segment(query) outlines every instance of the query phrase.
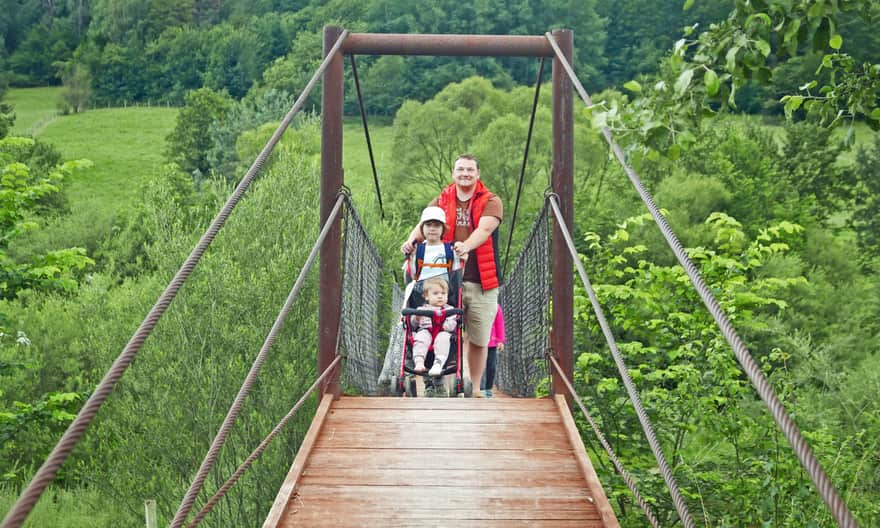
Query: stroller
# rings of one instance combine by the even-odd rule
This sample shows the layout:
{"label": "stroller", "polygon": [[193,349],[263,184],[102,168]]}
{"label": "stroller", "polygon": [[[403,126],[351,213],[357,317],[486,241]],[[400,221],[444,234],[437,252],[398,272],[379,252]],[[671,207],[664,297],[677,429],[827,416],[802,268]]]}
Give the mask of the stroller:
{"label": "stroller", "polygon": [[[461,300],[462,270],[448,272],[449,286],[449,296],[448,303],[456,308],[441,310],[418,310],[424,303],[417,270],[408,267],[404,274],[408,292],[406,306],[400,313],[404,330],[403,348],[398,375],[392,379],[392,385],[398,396],[416,397],[416,375],[424,378],[426,396],[440,396],[447,389],[443,380],[446,375],[455,375],[453,385],[448,395],[454,397],[463,394],[469,397],[471,393],[471,380],[463,379],[462,366]],[[445,319],[451,315],[455,315],[458,323],[450,339],[450,352],[440,374],[432,377],[428,372],[416,372],[414,368],[413,351],[415,329],[411,321],[412,315],[430,317],[432,322],[432,337],[436,335]],[[434,360],[433,343],[426,356],[426,364],[432,364]]]}

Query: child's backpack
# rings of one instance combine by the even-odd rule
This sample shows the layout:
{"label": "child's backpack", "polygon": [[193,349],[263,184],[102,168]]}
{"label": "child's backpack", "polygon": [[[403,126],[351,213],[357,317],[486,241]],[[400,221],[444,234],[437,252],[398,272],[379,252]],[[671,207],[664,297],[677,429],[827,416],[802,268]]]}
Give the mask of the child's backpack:
{"label": "child's backpack", "polygon": [[412,281],[419,281],[423,267],[438,268],[445,268],[450,274],[455,257],[452,247],[452,243],[446,242],[444,244],[446,262],[442,264],[434,263],[428,263],[424,262],[426,243],[422,242],[416,246],[415,257],[415,269],[413,270],[411,265],[409,270]]}

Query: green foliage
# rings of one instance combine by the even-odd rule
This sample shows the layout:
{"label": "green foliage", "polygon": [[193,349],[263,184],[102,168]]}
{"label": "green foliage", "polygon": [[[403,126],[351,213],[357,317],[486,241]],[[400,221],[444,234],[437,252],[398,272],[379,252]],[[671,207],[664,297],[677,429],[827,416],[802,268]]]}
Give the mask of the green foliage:
{"label": "green foliage", "polygon": [[15,116],[12,105],[8,102],[4,101],[7,90],[5,86],[0,85],[0,139],[5,138],[9,133],[15,121]]}
{"label": "green foliage", "polygon": [[[585,261],[592,273],[596,290],[633,377],[693,511],[704,511],[713,524],[725,525],[736,522],[807,525],[815,509],[821,518],[828,518],[817,495],[802,485],[799,465],[759,403],[736,363],[727,344],[679,267],[658,265],[650,261],[645,246],[631,242],[629,232],[648,218],[644,216],[628,219],[610,236],[587,233]],[[789,308],[793,288],[808,286],[805,278],[796,274],[771,275],[760,271],[771,261],[786,255],[802,233],[801,227],[786,222],[764,229],[751,241],[732,217],[715,212],[706,222],[714,237],[712,248],[698,247],[687,250],[728,315],[752,349],[784,399],[794,401],[792,380],[786,372],[792,364],[810,361],[779,345],[784,336],[777,321]],[[633,441],[639,428],[618,383],[614,364],[604,349],[600,329],[591,314],[583,291],[576,288],[577,347],[581,352],[576,365],[578,392],[589,396],[613,447],[640,481],[643,492],[659,502],[654,506],[668,523],[675,514],[660,488],[663,483],[652,469],[654,463],[643,441]],[[829,436],[828,430],[805,431],[819,457],[827,461],[837,456],[855,463],[863,451],[851,449],[846,438]],[[622,506],[630,500],[625,491],[611,493]],[[846,471],[858,473],[857,463]],[[629,520],[635,527],[642,518]]]}
{"label": "green foliage", "polygon": [[873,146],[869,149],[861,149],[858,154],[855,171],[858,184],[855,186],[856,206],[853,212],[852,221],[853,226],[857,233],[859,246],[866,254],[862,258],[867,261],[872,256],[876,258],[880,253],[880,140],[875,138]]}
{"label": "green foliage", "polygon": [[[293,98],[287,93],[272,89],[263,92],[255,91],[240,101],[233,103],[224,119],[213,122],[210,131],[213,146],[208,154],[208,159],[212,171],[230,181],[238,180],[257,155],[241,158],[236,147],[240,136],[245,132],[259,127],[270,122],[279,122],[284,116],[293,104]],[[303,122],[300,117],[297,122]]]}
{"label": "green foliage", "polygon": [[93,263],[81,248],[76,248],[51,251],[28,262],[17,262],[6,254],[10,242],[24,233],[37,227],[37,223],[27,217],[35,209],[40,199],[58,192],[60,183],[76,169],[91,166],[91,162],[84,160],[66,162],[53,168],[47,175],[34,175],[28,165],[17,160],[22,151],[29,151],[35,142],[28,138],[8,137],[0,140],[0,297],[9,298],[27,289],[74,291],[78,285],[78,273]]}
{"label": "green foliage", "polygon": [[[0,411],[0,454],[5,462],[0,468],[0,484],[21,487],[29,476],[38,468],[54,446],[54,438],[65,431],[87,394],[54,392],[45,395],[32,404],[14,401],[9,409]],[[63,472],[59,477],[62,482],[67,480]]]}
{"label": "green foliage", "polygon": [[[736,108],[736,93],[752,79],[765,84],[771,79],[775,57],[796,56],[799,47],[808,47],[814,51],[825,53],[816,76],[823,70],[830,70],[826,84],[815,93],[811,91],[819,86],[819,79],[802,79],[799,89],[807,94],[788,95],[780,99],[788,116],[802,107],[824,125],[833,127],[844,118],[862,117],[873,125],[880,125],[873,114],[880,88],[880,67],[869,63],[859,64],[850,56],[839,51],[844,41],[836,29],[836,21],[847,13],[858,13],[868,20],[876,13],[876,5],[866,0],[844,3],[829,0],[816,2],[783,2],[761,3],[739,2],[727,20],[710,26],[695,38],[691,37],[697,25],[686,28],[684,38],[677,41],[656,78],[641,84],[645,87],[632,103],[620,106],[614,101],[599,101],[587,111],[596,126],[608,126],[650,151],[662,153],[673,159],[694,143],[694,131],[702,118],[714,115],[719,109]],[[778,42],[774,58],[772,42]]]}
{"label": "green foliage", "polygon": [[60,75],[64,87],[61,93],[61,97],[59,103],[59,107],[62,114],[83,112],[85,110],[91,96],[91,76],[87,68],[79,64],[67,62],[59,64]]}
{"label": "green foliage", "polygon": [[169,160],[176,163],[185,172],[191,174],[197,181],[209,173],[208,153],[213,145],[210,130],[213,124],[224,119],[231,106],[232,102],[227,94],[215,92],[209,88],[202,88],[186,94],[185,105],[177,116],[175,127],[166,139],[168,143],[167,156]]}

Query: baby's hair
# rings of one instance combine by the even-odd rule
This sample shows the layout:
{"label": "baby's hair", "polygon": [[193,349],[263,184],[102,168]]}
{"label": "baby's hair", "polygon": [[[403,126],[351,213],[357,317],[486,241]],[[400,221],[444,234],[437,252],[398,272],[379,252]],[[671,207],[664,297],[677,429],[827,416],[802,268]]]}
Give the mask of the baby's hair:
{"label": "baby's hair", "polygon": [[426,294],[431,288],[438,288],[442,290],[446,293],[450,292],[449,291],[449,286],[446,280],[440,277],[436,277],[425,280],[423,286],[423,290]]}

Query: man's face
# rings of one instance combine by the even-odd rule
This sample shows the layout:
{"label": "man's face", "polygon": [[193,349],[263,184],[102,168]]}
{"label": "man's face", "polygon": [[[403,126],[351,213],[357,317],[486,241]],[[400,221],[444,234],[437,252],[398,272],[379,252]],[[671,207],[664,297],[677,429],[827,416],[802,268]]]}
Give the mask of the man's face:
{"label": "man's face", "polygon": [[475,160],[465,159],[457,159],[453,168],[453,179],[455,184],[461,189],[468,190],[474,187],[480,176],[480,172],[477,167],[477,163]]}

